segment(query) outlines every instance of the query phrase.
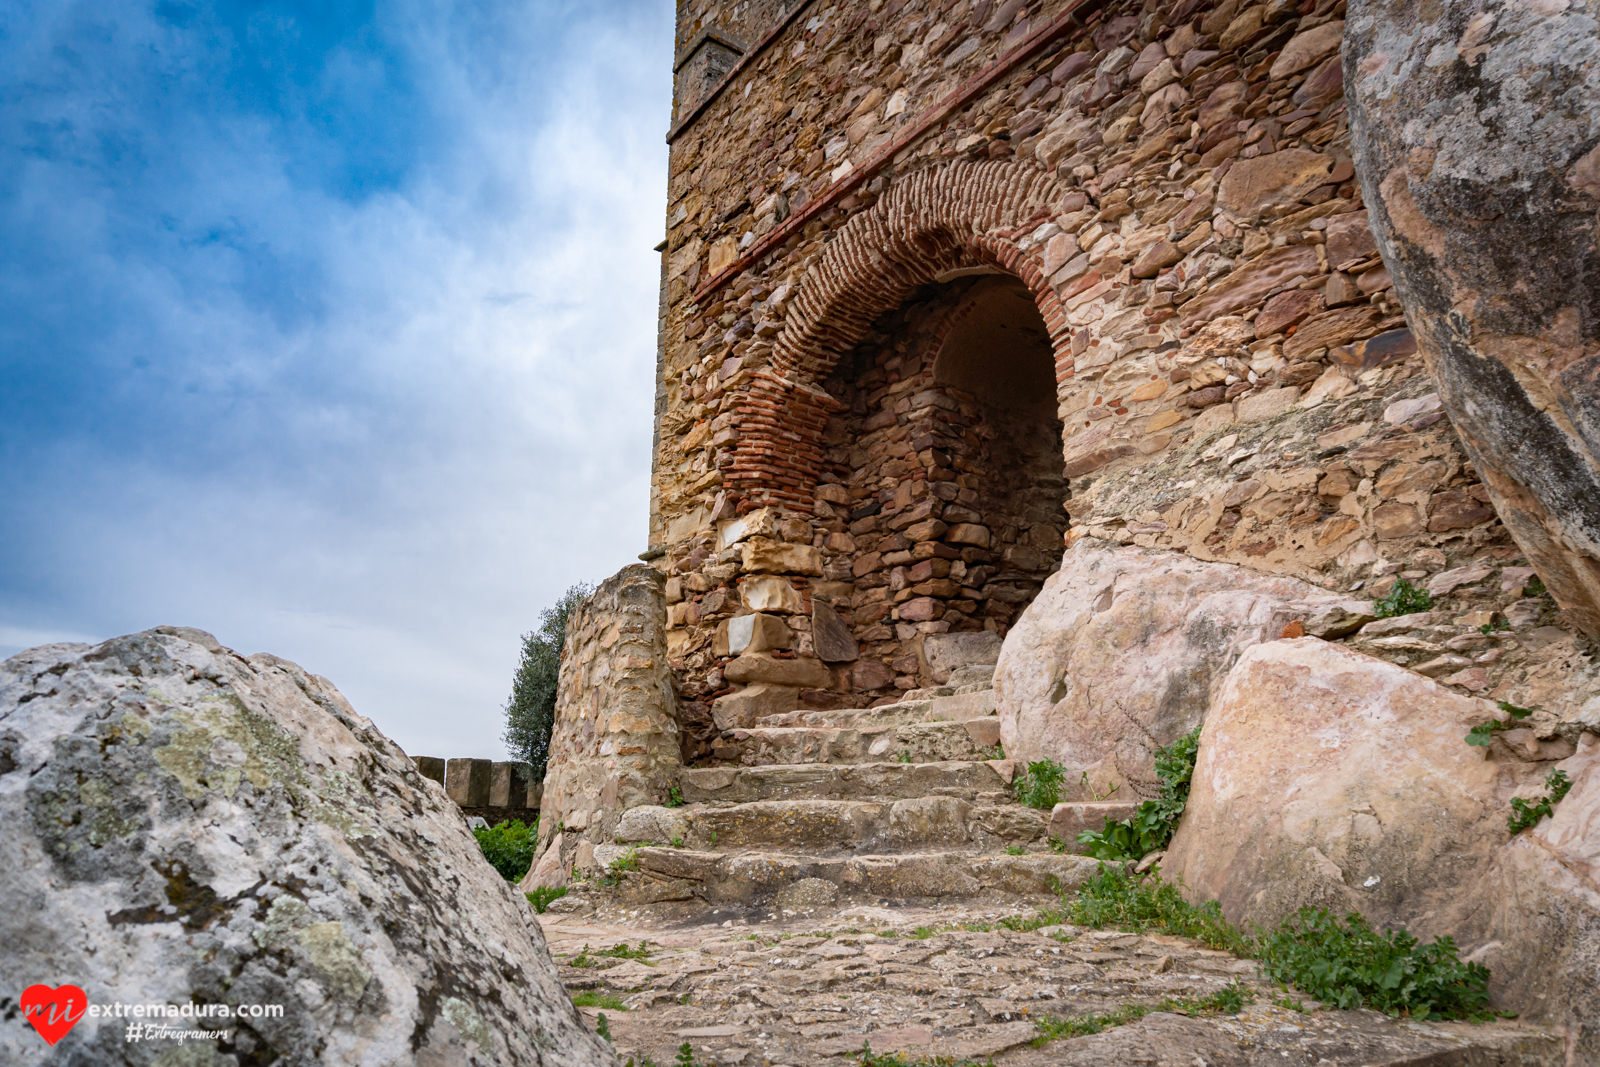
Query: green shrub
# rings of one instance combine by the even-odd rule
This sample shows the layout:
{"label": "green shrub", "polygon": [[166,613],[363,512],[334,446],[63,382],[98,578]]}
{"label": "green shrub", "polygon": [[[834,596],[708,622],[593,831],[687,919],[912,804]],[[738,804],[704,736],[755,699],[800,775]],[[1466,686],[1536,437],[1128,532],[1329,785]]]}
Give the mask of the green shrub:
{"label": "green shrub", "polygon": [[1305,907],[1260,941],[1260,957],[1265,973],[1275,981],[1294,986],[1313,998],[1345,1009],[1369,1007],[1397,1016],[1403,1013],[1415,1018],[1487,1019],[1489,970],[1481,964],[1460,962],[1454,941],[1446,935],[1425,946],[1403,931],[1374,931],[1358,912],[1349,912],[1343,922],[1325,909]]}
{"label": "green shrub", "polygon": [[530,903],[537,913],[544,914],[551,902],[567,894],[567,887],[541,887],[525,894]]}
{"label": "green shrub", "polygon": [[1162,788],[1156,799],[1142,802],[1133,819],[1117,821],[1107,819],[1101,831],[1084,831],[1078,835],[1078,843],[1089,845],[1087,853],[1096,858],[1108,860],[1138,859],[1167,845],[1186,806],[1193,772],[1197,756],[1200,727],[1196,728],[1171,745],[1157,750],[1153,763]]}
{"label": "green shrub", "polygon": [[1107,926],[1138,932],[1154,930],[1188,938],[1244,958],[1259,958],[1265,977],[1342,1008],[1366,1007],[1415,1018],[1490,1019],[1487,990],[1488,969],[1477,963],[1461,963],[1453,939],[1444,936],[1425,946],[1403,931],[1374,932],[1359,913],[1350,912],[1342,922],[1324,909],[1306,907],[1271,931],[1247,934],[1227,922],[1215,900],[1195,905],[1184,899],[1180,886],[1155,877],[1137,881],[1119,868],[1102,864],[1067,905],[1071,921],[1096,928]]}
{"label": "green shrub", "polygon": [[542,781],[545,772],[553,727],[560,663],[565,641],[567,623],[574,610],[586,600],[592,591],[592,586],[580,582],[569,588],[553,607],[540,611],[540,628],[524,635],[520,661],[513,680],[513,688],[505,710],[507,726],[502,739],[514,757],[532,764],[534,777]]}
{"label": "green shrub", "polygon": [[671,808],[684,806],[686,802],[678,785],[674,785],[669,788],[667,797],[663,804],[664,807]]}
{"label": "green shrub", "polygon": [[1060,800],[1061,787],[1065,776],[1065,769],[1055,761],[1047,759],[1039,761],[1030,761],[1027,765],[1027,771],[1015,781],[1013,788],[1017,801],[1027,806],[1047,811],[1051,810]]}
{"label": "green shrub", "polygon": [[1404,578],[1399,578],[1390,593],[1375,601],[1376,614],[1378,618],[1396,617],[1430,610],[1433,606],[1433,599],[1426,590],[1413,586]]}
{"label": "green shrub", "polygon": [[1553,808],[1570,790],[1573,783],[1563,770],[1554,770],[1545,780],[1547,794],[1531,804],[1521,798],[1512,798],[1512,812],[1508,819],[1508,831],[1514,835],[1533,826],[1544,816],[1553,815]]}
{"label": "green shrub", "polygon": [[492,827],[475,828],[473,832],[488,862],[508,881],[518,881],[527,873],[533,861],[537,836],[537,818],[532,826],[525,825],[519,820],[504,821]]}

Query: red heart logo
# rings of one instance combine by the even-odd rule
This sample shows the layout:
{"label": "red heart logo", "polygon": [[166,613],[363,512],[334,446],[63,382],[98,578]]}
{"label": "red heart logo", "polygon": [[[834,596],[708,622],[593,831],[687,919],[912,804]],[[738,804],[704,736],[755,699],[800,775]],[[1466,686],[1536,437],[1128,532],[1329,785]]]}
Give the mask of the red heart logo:
{"label": "red heart logo", "polygon": [[85,1013],[87,1008],[87,997],[82,989],[73,985],[64,985],[53,989],[43,984],[36,984],[26,989],[20,999],[20,1005],[28,1020],[47,1043],[53,1046],[72,1029]]}

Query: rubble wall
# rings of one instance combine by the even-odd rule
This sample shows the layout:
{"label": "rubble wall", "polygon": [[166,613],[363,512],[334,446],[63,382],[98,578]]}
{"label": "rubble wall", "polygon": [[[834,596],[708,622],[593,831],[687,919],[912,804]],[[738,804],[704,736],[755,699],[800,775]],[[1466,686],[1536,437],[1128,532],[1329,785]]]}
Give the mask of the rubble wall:
{"label": "rubble wall", "polygon": [[664,802],[680,765],[678,731],[674,716],[674,697],[665,655],[663,578],[648,566],[632,565],[602,583],[570,618],[562,659],[550,753],[542,791],[536,871],[541,868],[565,873],[575,863],[584,868],[591,866],[594,846],[611,841],[621,812],[632,806]]}
{"label": "rubble wall", "polygon": [[[987,629],[1002,636],[1069,542],[1082,536],[1177,551],[1370,596],[1468,564],[1523,565],[1436,396],[1371,235],[1363,192],[1354,179],[1339,52],[1344,3],[916,3],[872,2],[787,9],[672,131],[664,272],[663,385],[650,538],[668,582],[668,649],[686,720],[709,730],[713,702],[757,683],[818,705],[883,703],[930,682],[920,643],[931,633]],[[992,469],[1028,466],[1003,422],[939,368],[970,293],[985,279],[1031,296],[1055,379],[1033,387],[1053,415],[1038,432],[1059,434],[1059,467],[1029,481],[1055,494],[1052,515],[1012,495]],[[731,619],[758,611],[787,625],[788,643],[752,656],[717,642]],[[858,658],[829,661],[814,654],[819,600],[848,626]],[[680,25],[706,14],[683,4]]]}

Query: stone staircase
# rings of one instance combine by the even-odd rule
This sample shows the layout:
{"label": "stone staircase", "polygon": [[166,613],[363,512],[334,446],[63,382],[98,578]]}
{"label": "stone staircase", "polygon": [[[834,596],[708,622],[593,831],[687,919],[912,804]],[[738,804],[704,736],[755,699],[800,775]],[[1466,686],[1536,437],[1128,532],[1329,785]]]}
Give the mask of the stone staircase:
{"label": "stone staircase", "polygon": [[901,703],[865,709],[800,710],[764,715],[748,728],[726,730],[715,745],[713,765],[683,769],[679,782],[683,807],[641,806],[624,813],[615,844],[596,848],[596,860],[623,875],[608,895],[631,905],[700,899],[712,905],[799,912],[846,902],[896,903],[1041,897],[1078,886],[1096,868],[1093,860],[1051,847],[1051,837],[1073,842],[1080,821],[1127,817],[1128,804],[1060,804],[1054,814],[1015,803],[1012,795],[1017,766],[1001,756],[989,666],[966,666],[954,672],[948,686],[911,692]]}

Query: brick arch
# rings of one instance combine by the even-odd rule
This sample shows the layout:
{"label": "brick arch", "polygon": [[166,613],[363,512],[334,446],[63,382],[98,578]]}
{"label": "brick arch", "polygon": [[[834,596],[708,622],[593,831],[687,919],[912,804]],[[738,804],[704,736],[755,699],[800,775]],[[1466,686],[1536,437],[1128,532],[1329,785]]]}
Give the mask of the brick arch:
{"label": "brick arch", "polygon": [[878,317],[899,306],[911,291],[950,270],[988,264],[1019,277],[1033,294],[1052,338],[1058,383],[1072,375],[1070,340],[1065,311],[1042,270],[1039,255],[1022,252],[1017,243],[1052,215],[1068,188],[1051,175],[1026,162],[990,161],[931,167],[896,180],[874,205],[849,219],[808,272],[788,312],[768,365],[754,372],[746,393],[735,404],[739,438],[723,471],[724,487],[738,498],[740,511],[771,504],[810,514],[813,488],[822,469],[821,432],[838,403],[819,386],[841,357],[860,343]]}

